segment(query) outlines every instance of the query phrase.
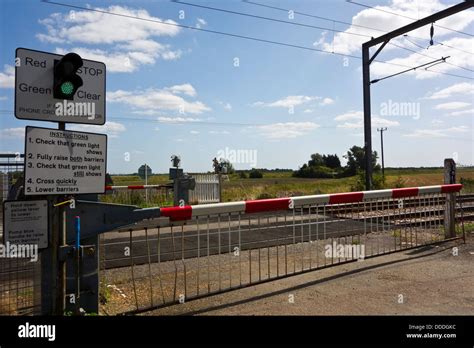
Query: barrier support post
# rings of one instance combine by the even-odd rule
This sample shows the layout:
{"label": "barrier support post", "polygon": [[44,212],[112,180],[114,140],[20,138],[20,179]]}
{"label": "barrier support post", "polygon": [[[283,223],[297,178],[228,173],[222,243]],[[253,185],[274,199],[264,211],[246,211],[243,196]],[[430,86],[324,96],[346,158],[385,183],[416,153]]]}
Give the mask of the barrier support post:
{"label": "barrier support post", "polygon": [[[444,219],[445,239],[452,238],[456,237],[455,224],[455,203],[456,197],[455,193],[446,193],[446,199],[444,215]],[[456,167],[454,159],[444,159],[444,184],[456,184]]]}

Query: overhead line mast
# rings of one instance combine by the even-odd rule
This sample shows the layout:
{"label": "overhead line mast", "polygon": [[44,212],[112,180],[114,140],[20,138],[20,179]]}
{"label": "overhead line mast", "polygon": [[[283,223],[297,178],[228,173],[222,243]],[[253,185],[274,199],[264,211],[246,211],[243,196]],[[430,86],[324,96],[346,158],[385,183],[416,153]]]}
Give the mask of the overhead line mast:
{"label": "overhead line mast", "polygon": [[[365,185],[367,190],[372,190],[372,140],[371,117],[371,101],[370,88],[371,84],[370,75],[370,65],[391,39],[424,26],[431,24],[437,21],[473,7],[474,7],[474,0],[466,0],[463,2],[436,13],[385,34],[366,42],[362,46],[363,95],[364,113],[364,137],[365,159]],[[374,54],[370,56],[370,48],[379,45],[380,45]]]}

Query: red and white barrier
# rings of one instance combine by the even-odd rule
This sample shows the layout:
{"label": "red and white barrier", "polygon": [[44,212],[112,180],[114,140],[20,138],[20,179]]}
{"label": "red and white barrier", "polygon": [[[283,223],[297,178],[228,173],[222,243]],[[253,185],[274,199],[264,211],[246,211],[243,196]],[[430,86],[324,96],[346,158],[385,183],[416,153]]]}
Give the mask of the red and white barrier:
{"label": "red and white barrier", "polygon": [[164,185],[129,185],[127,186],[106,186],[105,189],[107,191],[118,189],[122,189],[135,190],[151,188],[156,188],[167,187]]}
{"label": "red and white barrier", "polygon": [[424,195],[459,192],[462,188],[462,184],[452,184],[448,185],[442,185],[393,189],[343,193],[303,196],[287,198],[281,198],[243,201],[178,207],[166,207],[160,209],[161,216],[169,217],[171,221],[187,220],[193,217],[233,213],[252,213],[285,210],[308,205],[325,204],[335,204],[354,203],[368,201],[375,199],[397,199],[420,196]]}

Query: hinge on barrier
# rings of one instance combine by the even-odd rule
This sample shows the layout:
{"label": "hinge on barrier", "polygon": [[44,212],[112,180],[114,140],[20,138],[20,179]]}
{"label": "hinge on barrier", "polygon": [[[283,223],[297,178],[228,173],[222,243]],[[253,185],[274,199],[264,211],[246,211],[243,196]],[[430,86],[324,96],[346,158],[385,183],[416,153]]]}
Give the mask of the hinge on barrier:
{"label": "hinge on barrier", "polygon": [[75,251],[75,247],[71,245],[68,245],[64,246],[60,246],[59,249],[59,260],[62,261],[66,261],[67,259],[68,258],[73,257]]}
{"label": "hinge on barrier", "polygon": [[81,245],[80,248],[80,254],[81,258],[88,257],[92,257],[95,255],[96,249],[95,245]]}
{"label": "hinge on barrier", "polygon": [[[64,246],[60,246],[59,249],[59,260],[61,261],[65,261],[69,258],[71,258],[75,256],[76,252],[76,247],[72,245],[68,245]],[[80,248],[80,256],[81,258],[88,257],[92,257],[95,255],[96,249],[95,245],[81,245]]]}

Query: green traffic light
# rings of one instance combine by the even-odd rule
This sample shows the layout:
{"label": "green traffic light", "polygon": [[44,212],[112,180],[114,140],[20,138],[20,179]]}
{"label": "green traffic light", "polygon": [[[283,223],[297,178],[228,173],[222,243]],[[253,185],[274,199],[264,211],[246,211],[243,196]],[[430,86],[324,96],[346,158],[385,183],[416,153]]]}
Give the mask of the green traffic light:
{"label": "green traffic light", "polygon": [[62,83],[60,88],[62,93],[65,95],[71,95],[74,91],[74,86],[71,82],[67,81],[67,82]]}

